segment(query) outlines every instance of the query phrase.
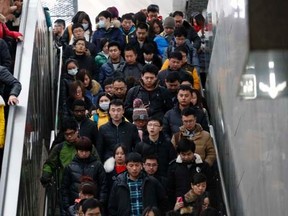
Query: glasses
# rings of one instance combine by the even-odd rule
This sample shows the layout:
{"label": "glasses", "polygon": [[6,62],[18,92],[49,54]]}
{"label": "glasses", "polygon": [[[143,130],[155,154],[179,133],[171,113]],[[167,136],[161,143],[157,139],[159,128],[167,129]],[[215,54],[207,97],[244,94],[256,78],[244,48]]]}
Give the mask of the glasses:
{"label": "glasses", "polygon": [[160,125],[156,124],[147,124],[148,127],[162,127]]}
{"label": "glasses", "polygon": [[196,121],[194,120],[185,120],[184,119],[183,124],[192,124]]}
{"label": "glasses", "polygon": [[145,163],[145,166],[150,167],[157,167],[158,165],[159,164],[153,163],[154,164],[149,163]]}

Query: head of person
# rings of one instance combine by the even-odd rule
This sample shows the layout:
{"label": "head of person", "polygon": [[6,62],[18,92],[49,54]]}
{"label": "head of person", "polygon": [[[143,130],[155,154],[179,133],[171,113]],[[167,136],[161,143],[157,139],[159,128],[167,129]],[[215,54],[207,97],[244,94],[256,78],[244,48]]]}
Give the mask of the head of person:
{"label": "head of person", "polygon": [[156,54],[156,49],[154,45],[151,43],[145,43],[142,48],[143,52],[144,59],[145,63],[152,62],[154,55],[155,52]]}
{"label": "head of person", "polygon": [[77,140],[77,142],[75,144],[76,153],[79,158],[82,159],[86,159],[90,157],[92,150],[92,145],[93,145],[91,141],[88,137],[82,136]]}
{"label": "head of person", "polygon": [[188,107],[190,105],[192,97],[192,88],[190,86],[184,85],[180,85],[179,90],[178,88],[177,98],[178,102],[181,107]]}
{"label": "head of person", "polygon": [[127,91],[127,84],[125,80],[123,79],[125,78],[118,77],[113,80],[113,96],[114,94],[117,98],[121,99],[125,99]]}
{"label": "head of person", "polygon": [[65,25],[65,20],[61,19],[57,19],[57,21],[56,19],[54,23],[54,27],[53,31],[55,35],[60,35],[60,37],[63,33],[65,29],[66,23]]}
{"label": "head of person", "polygon": [[84,214],[82,210],[83,203],[87,200],[84,198],[82,199],[81,199],[79,203],[77,203],[75,208],[76,212],[76,216],[84,216]]}
{"label": "head of person", "polygon": [[159,35],[162,31],[163,33],[164,27],[163,29],[162,21],[161,21],[158,19],[154,19],[150,22],[150,26],[149,31],[150,36]]}
{"label": "head of person", "polygon": [[197,32],[203,28],[204,28],[205,23],[205,19],[201,13],[197,12],[192,14],[190,19],[190,23],[194,28]]}
{"label": "head of person", "polygon": [[121,47],[119,43],[115,41],[111,41],[108,45],[109,56],[113,63],[113,61],[120,61],[121,55]]}
{"label": "head of person", "polygon": [[207,179],[205,175],[201,173],[197,173],[192,177],[191,184],[191,188],[195,194],[199,196],[203,194],[206,190],[207,184]]}
{"label": "head of person", "polygon": [[106,8],[108,9],[105,9],[111,13],[111,16],[112,20],[118,20],[119,16],[119,14],[118,9],[114,6],[110,7]]}
{"label": "head of person", "polygon": [[84,120],[86,117],[86,113],[85,115],[86,109],[86,105],[85,101],[77,99],[77,100],[74,101],[72,107],[73,115],[76,120],[76,121],[80,122]]}
{"label": "head of person", "polygon": [[185,65],[188,61],[187,57],[188,55],[188,50],[186,46],[185,45],[181,45],[177,47],[176,47],[175,51],[178,52],[180,52],[182,55],[182,60],[181,65]]}
{"label": "head of person", "polygon": [[158,69],[155,65],[151,64],[145,64],[141,72],[141,78],[143,82],[144,86],[144,87],[149,89],[154,87],[157,80]]}
{"label": "head of person", "polygon": [[78,127],[78,123],[72,118],[68,118],[63,120],[62,128],[62,132],[63,130],[65,140],[70,143],[75,143],[78,139],[79,134]]}
{"label": "head of person", "polygon": [[64,70],[67,71],[68,74],[72,76],[73,76],[77,75],[79,66],[78,61],[74,59],[68,58],[70,59],[66,60],[64,67]]}
{"label": "head of person", "polygon": [[85,32],[83,27],[82,24],[78,23],[74,23],[72,26],[72,33],[75,39],[82,38],[84,38],[84,34]]}
{"label": "head of person", "polygon": [[136,26],[140,23],[145,23],[146,21],[147,16],[146,15],[143,11],[138,11],[140,12],[135,13],[134,18],[134,22]]}
{"label": "head of person", "polygon": [[154,175],[158,170],[158,157],[155,155],[148,155],[144,157],[143,165],[145,172],[149,175]]}
{"label": "head of person", "polygon": [[176,93],[178,90],[180,86],[180,77],[178,72],[177,71],[169,73],[165,79],[166,88],[172,93]]}
{"label": "head of person", "polygon": [[85,13],[81,13],[78,18],[78,22],[77,23],[81,24],[83,27],[84,31],[88,30],[92,31],[92,24],[90,18],[88,14],[84,12]]}
{"label": "head of person", "polygon": [[92,77],[89,71],[85,69],[82,69],[77,73],[76,78],[76,79],[81,81],[83,84],[85,88],[90,90],[92,87]]}
{"label": "head of person", "polygon": [[150,21],[155,20],[153,19],[158,19],[159,11],[159,6],[155,4],[150,4],[147,8],[147,20]]}
{"label": "head of person", "polygon": [[101,28],[108,28],[110,26],[112,18],[112,14],[109,11],[105,10],[103,11],[101,11],[98,15],[98,17],[97,15],[99,21],[98,23],[98,27]]}
{"label": "head of person", "polygon": [[163,123],[161,119],[156,117],[151,117],[148,119],[147,126],[147,130],[149,134],[149,136],[158,136],[162,130]]}
{"label": "head of person", "polygon": [[191,140],[189,140],[185,138],[181,138],[179,142],[177,147],[177,151],[180,156],[181,159],[183,163],[191,163],[194,159],[195,147],[195,143]]}
{"label": "head of person", "polygon": [[181,68],[182,60],[182,54],[179,52],[171,52],[169,55],[169,68],[172,70],[177,71]]}
{"label": "head of person", "polygon": [[81,99],[79,100],[83,99],[85,93],[85,89],[84,85],[80,80],[76,80],[71,83],[69,87],[70,97],[74,98],[75,100],[77,99]]}
{"label": "head of person", "polygon": [[209,206],[210,208],[210,197],[208,192],[206,190],[205,192],[201,197],[202,206],[202,210],[204,210],[208,208]]}
{"label": "head of person", "polygon": [[137,53],[136,48],[131,45],[127,45],[125,48],[124,52],[124,56],[125,60],[128,65],[132,65],[136,63],[137,61],[136,62],[137,57]]}
{"label": "head of person", "polygon": [[194,106],[200,107],[201,108],[203,107],[202,102],[202,97],[199,90],[195,89],[192,89],[192,97],[191,102],[193,105]]}
{"label": "head of person", "polygon": [[114,149],[113,153],[115,160],[116,165],[123,165],[125,164],[125,160],[127,152],[127,149],[125,145],[121,143],[120,143],[116,145]]}
{"label": "head of person", "polygon": [[113,95],[113,79],[114,81],[113,77],[109,77],[105,79],[103,83],[104,91],[109,94],[112,95]]}
{"label": "head of person", "polygon": [[175,21],[173,17],[168,16],[167,19],[166,17],[163,23],[164,31],[166,35],[173,35],[175,28]]}
{"label": "head of person", "polygon": [[175,11],[172,16],[173,16],[175,23],[175,27],[177,28],[183,25],[184,17],[184,13],[181,11]]}
{"label": "head of person", "polygon": [[140,154],[135,152],[132,152],[128,154],[125,161],[128,174],[130,179],[133,180],[137,180],[140,175],[142,168],[142,158]]}
{"label": "head of person", "polygon": [[86,199],[82,206],[82,210],[84,214],[84,216],[101,216],[101,209],[102,207],[100,201],[98,201],[98,200],[94,198],[89,198],[91,199]]}
{"label": "head of person", "polygon": [[122,100],[120,99],[114,99],[110,102],[109,107],[109,115],[112,120],[113,121],[119,123],[117,122],[121,122],[124,115],[124,110],[125,112],[124,105],[124,104]]}
{"label": "head of person", "polygon": [[136,27],[136,34],[138,42],[143,43],[144,43],[144,42],[148,36],[148,32],[149,28],[147,24],[145,23],[139,23]]}
{"label": "head of person", "polygon": [[197,118],[197,114],[195,110],[191,107],[186,107],[188,108],[184,108],[181,112],[181,117],[183,125],[187,130],[193,130],[195,127]]}
{"label": "head of person", "polygon": [[193,77],[188,73],[184,73],[186,74],[182,74],[180,84],[181,85],[190,87],[192,90],[194,83]]}
{"label": "head of person", "polygon": [[186,27],[181,26],[181,27],[176,28],[174,32],[174,34],[176,46],[180,46],[185,45],[185,41],[187,37],[187,32],[185,28]]}
{"label": "head of person", "polygon": [[157,207],[154,206],[150,207],[151,206],[147,207],[143,210],[142,216],[161,216],[161,212],[160,211]]}
{"label": "head of person", "polygon": [[112,99],[111,95],[106,92],[102,92],[98,94],[98,96],[96,104],[97,108],[99,108],[101,111],[106,112],[108,111],[110,102]]}
{"label": "head of person", "polygon": [[109,48],[108,50],[109,40],[106,38],[104,38],[100,40],[100,48],[107,56],[109,53]]}
{"label": "head of person", "polygon": [[87,50],[86,42],[85,38],[80,38],[76,39],[73,43],[73,48],[76,54],[79,55],[85,55]]}
{"label": "head of person", "polygon": [[81,181],[79,188],[79,198],[82,199],[86,199],[93,198],[95,196],[97,189],[96,185],[93,179],[89,176],[81,176],[80,179],[80,183]]}
{"label": "head of person", "polygon": [[133,17],[131,13],[127,13],[127,14],[122,15],[121,21],[121,25],[124,31],[129,32],[133,25]]}

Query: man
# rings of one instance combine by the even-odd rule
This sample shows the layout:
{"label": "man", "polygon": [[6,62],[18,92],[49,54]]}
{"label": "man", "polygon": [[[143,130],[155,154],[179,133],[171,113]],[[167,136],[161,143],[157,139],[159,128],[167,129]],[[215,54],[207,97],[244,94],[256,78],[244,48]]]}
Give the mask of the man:
{"label": "man", "polygon": [[180,131],[174,134],[172,138],[172,142],[175,148],[177,148],[177,146],[181,138],[186,138],[186,139],[194,141],[196,148],[195,152],[200,155],[202,160],[206,163],[208,163],[210,167],[212,166],[216,158],[215,147],[214,149],[213,141],[209,133],[208,132],[203,130],[200,124],[196,123],[197,116],[196,111],[192,108],[188,107],[188,108],[183,109],[181,113],[183,125],[180,127]]}
{"label": "man", "polygon": [[126,165],[127,171],[118,175],[113,185],[110,196],[108,207],[109,215],[113,216],[120,215],[122,216],[141,215],[144,209],[149,206],[153,206],[157,207],[161,210],[163,214],[166,212],[167,198],[166,192],[158,180],[151,176],[146,176],[142,169],[142,159],[140,154],[134,152],[129,154],[126,159]]}
{"label": "man", "polygon": [[201,40],[197,33],[191,25],[185,20],[184,19],[184,13],[181,11],[175,11],[172,15],[175,21],[175,27],[178,28],[182,26],[188,29],[188,34],[187,39],[191,41],[189,42],[193,42],[193,46],[197,51],[200,47],[201,45]]}
{"label": "man", "polygon": [[145,64],[153,64],[160,70],[162,66],[162,61],[160,57],[156,54],[157,52],[157,48],[152,44],[154,43],[147,43],[143,45],[143,55]]}
{"label": "man", "polygon": [[143,52],[143,48],[144,44],[148,43],[152,43],[155,47],[156,48],[157,46],[155,42],[150,40],[148,37],[148,32],[149,26],[145,23],[139,23],[136,28],[136,39],[135,41],[130,43],[131,46],[135,47],[137,55],[137,62],[138,62],[144,65],[145,64],[144,59]]}
{"label": "man", "polygon": [[106,78],[113,77],[113,75],[115,79],[115,74],[116,70],[121,70],[125,63],[124,59],[121,56],[121,48],[119,43],[115,41],[113,41],[108,44],[109,56],[107,63],[103,64],[100,69],[99,80],[99,82],[102,86],[103,84],[103,83]]}
{"label": "man", "polygon": [[159,16],[159,6],[155,4],[150,4],[147,8],[147,21],[148,23],[152,21],[153,19],[157,19],[162,20],[162,18],[163,17]]}
{"label": "man", "polygon": [[165,79],[165,83],[166,87],[169,92],[174,106],[175,106],[178,101],[177,98],[177,93],[180,86],[180,82],[181,82],[179,74],[175,71],[168,74]]}
{"label": "man", "polygon": [[73,115],[76,120],[78,125],[79,131],[80,136],[85,136],[89,138],[92,142],[95,147],[97,146],[97,142],[98,130],[97,124],[89,119],[90,118],[87,118],[85,111],[85,102],[82,100],[75,100],[73,103],[72,109]]}
{"label": "man", "polygon": [[[168,111],[165,115],[163,119],[163,131],[167,140],[171,141],[172,135],[176,133],[180,130],[180,126],[182,126],[182,121],[181,112],[184,108],[191,107],[192,107],[192,102],[191,104],[192,96],[192,90],[190,86],[184,85],[180,85],[177,96],[178,102],[174,107],[174,108]],[[201,125],[204,130],[209,131],[209,128],[207,120],[205,114],[201,109],[194,107],[196,111],[197,115],[197,122]]]}
{"label": "man", "polygon": [[136,143],[140,142],[140,140],[136,126],[129,122],[125,121],[124,114],[124,105],[122,101],[118,99],[110,101],[109,109],[109,113],[110,117],[109,122],[101,126],[100,125],[97,147],[97,149],[102,160],[102,162],[106,161],[108,158],[113,157],[113,151],[116,144],[123,143],[126,147],[128,152],[131,152],[134,148]]}
{"label": "man", "polygon": [[182,60],[182,54],[179,52],[171,52],[169,56],[169,65],[168,69],[163,70],[158,73],[158,77],[160,85],[165,86],[165,80],[169,73],[176,72],[180,75],[180,81],[182,77],[186,75],[184,74],[188,74],[188,72],[187,72],[181,68]]}
{"label": "man", "polygon": [[[76,40],[80,39],[84,39],[85,43],[85,45],[89,51],[90,54],[93,59],[94,59],[97,53],[96,52],[96,47],[94,44],[87,41],[86,40],[84,34],[85,33],[83,25],[79,23],[75,23],[77,24],[73,24],[72,27],[73,41],[74,39],[73,44]],[[71,45],[67,45],[64,50],[63,57],[63,62],[64,62],[69,58],[74,55],[74,47],[72,43]],[[86,53],[86,50],[85,51]]]}
{"label": "man", "polygon": [[128,91],[125,103],[126,113],[125,111],[126,117],[131,118],[133,110],[133,102],[135,98],[140,98],[143,102],[147,109],[149,117],[157,117],[161,119],[168,110],[172,108],[173,105],[169,94],[168,90],[163,87],[158,85],[157,80],[158,68],[154,65],[148,64],[143,67],[143,69],[141,73],[140,86],[136,86],[132,88]]}
{"label": "man", "polygon": [[128,13],[123,15],[122,15],[120,31],[121,30],[124,40],[126,46],[129,43],[135,42],[136,36],[136,28],[133,23],[133,19],[132,14]]}
{"label": "man", "polygon": [[148,136],[144,136],[142,142],[138,143],[135,148],[135,151],[141,154],[143,158],[144,158],[149,155],[156,155],[158,158],[159,163],[158,170],[158,174],[161,176],[167,177],[167,172],[168,166],[170,161],[174,160],[176,158],[177,154],[171,143],[171,142],[166,141],[164,136],[161,131],[162,131],[162,120],[157,118],[152,118],[148,119],[147,128]]}
{"label": "man", "polygon": [[119,77],[120,78],[115,78],[113,81],[112,85],[113,93],[113,97],[111,98],[115,99],[119,99],[123,101],[124,102],[126,97],[127,89],[127,84],[125,80],[123,78]]}
{"label": "man", "polygon": [[164,54],[169,45],[174,37],[175,23],[173,17],[166,17],[163,24],[164,29],[165,30],[154,38],[154,42],[157,44],[157,48],[159,53],[162,58],[164,57]]}
{"label": "man", "polygon": [[82,206],[82,210],[84,214],[84,216],[101,216],[101,204],[98,200],[94,198],[90,198],[90,199],[85,200]]}
{"label": "man", "polygon": [[54,39],[55,44],[58,46],[62,46],[62,44],[61,39],[65,29],[65,20],[61,19],[57,19],[54,23],[53,33]]}
{"label": "man", "polygon": [[100,52],[100,45],[101,41],[103,38],[107,38],[110,41],[117,41],[119,44],[120,50],[123,48],[124,44],[124,42],[121,30],[118,28],[121,26],[116,26],[111,22],[112,18],[112,14],[108,11],[106,10],[100,12],[97,17],[98,17],[99,21],[97,25],[98,30],[94,32],[92,41],[96,46],[96,53]]}
{"label": "man", "polygon": [[177,159],[170,163],[168,171],[168,193],[170,201],[170,205],[174,206],[177,197],[182,196],[188,192],[191,188],[191,180],[194,175],[201,172],[207,176],[210,176],[210,172],[209,166],[203,163],[202,159],[199,155],[195,153],[195,145],[192,140],[188,140],[184,138],[179,141],[177,148],[178,155]]}

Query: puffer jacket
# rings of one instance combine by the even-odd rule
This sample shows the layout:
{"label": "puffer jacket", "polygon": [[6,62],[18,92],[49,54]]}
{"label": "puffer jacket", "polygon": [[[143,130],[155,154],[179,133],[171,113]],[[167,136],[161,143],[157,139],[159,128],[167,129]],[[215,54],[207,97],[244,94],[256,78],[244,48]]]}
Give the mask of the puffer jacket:
{"label": "puffer jacket", "polygon": [[10,87],[10,90],[9,95],[13,95],[17,97],[18,97],[19,93],[20,94],[22,87],[21,83],[14,77],[6,67],[0,66],[0,95],[3,95],[4,84],[5,85]]}
{"label": "puffer jacket", "polygon": [[[121,56],[120,62],[116,70],[114,70],[114,68],[110,58],[108,59],[107,63],[103,64],[100,68],[99,77],[99,82],[102,86],[103,88],[103,82],[104,82],[106,78],[113,77],[115,77],[116,71],[121,70],[125,64],[125,62],[123,58]],[[121,74],[117,75],[120,76],[121,76]]]}
{"label": "puffer jacket", "polygon": [[131,43],[135,42],[136,38],[136,27],[134,26],[132,26],[129,31],[130,32],[125,32],[125,31],[121,26],[120,29],[122,33],[125,44]]}
{"label": "puffer jacket", "polygon": [[92,103],[92,104],[96,106],[98,97],[98,94],[103,91],[100,84],[97,81],[93,80],[92,81],[92,86],[90,90],[86,89],[85,94],[85,96],[89,98]]}
{"label": "puffer jacket", "polygon": [[13,68],[11,68],[12,64],[12,60],[9,50],[7,43],[2,39],[0,37],[0,65],[5,67],[9,70]]}
{"label": "puffer jacket", "polygon": [[[114,183],[111,191],[108,205],[109,215],[114,216],[130,216],[131,207],[130,204],[130,194],[129,187],[127,183],[127,171],[118,175]],[[142,178],[142,195],[143,209],[149,206],[154,206],[159,208],[163,216],[167,210],[167,202],[168,198],[165,191],[163,187],[158,180],[151,176],[147,176],[143,171],[140,175],[140,178]]]}
{"label": "puffer jacket", "polygon": [[190,140],[194,141],[196,147],[195,152],[196,153],[200,155],[202,160],[207,162],[210,166],[212,166],[216,158],[216,154],[212,138],[208,132],[203,130],[201,126],[201,125],[196,123],[195,128],[193,131],[189,132],[182,126],[181,125],[180,130],[178,133],[174,134],[171,141],[175,148],[177,148],[177,146],[181,138],[184,137]]}
{"label": "puffer jacket", "polygon": [[104,204],[107,200],[108,195],[107,193],[107,189],[106,174],[102,164],[93,156],[88,157],[90,158],[82,159],[76,155],[73,159],[71,163],[66,167],[64,171],[61,189],[63,204],[65,210],[69,209],[69,206],[74,204],[74,200],[79,197],[79,187],[81,183],[79,179],[83,176],[88,176],[92,178],[97,185],[97,189],[95,198],[99,199]]}

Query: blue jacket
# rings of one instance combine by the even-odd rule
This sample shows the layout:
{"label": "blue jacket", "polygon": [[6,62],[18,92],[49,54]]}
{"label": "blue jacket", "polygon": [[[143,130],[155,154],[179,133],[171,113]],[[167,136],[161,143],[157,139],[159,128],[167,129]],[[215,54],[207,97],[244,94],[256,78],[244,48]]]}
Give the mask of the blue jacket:
{"label": "blue jacket", "polygon": [[[99,78],[99,82],[102,86],[104,81],[107,78],[112,77],[114,76],[116,71],[115,71],[112,63],[110,57],[107,62],[108,63],[103,64],[100,68]],[[125,63],[124,59],[121,56],[120,63],[118,66],[117,70],[121,71],[121,68],[124,67]]]}

